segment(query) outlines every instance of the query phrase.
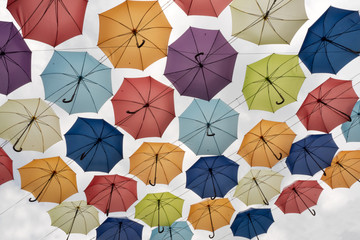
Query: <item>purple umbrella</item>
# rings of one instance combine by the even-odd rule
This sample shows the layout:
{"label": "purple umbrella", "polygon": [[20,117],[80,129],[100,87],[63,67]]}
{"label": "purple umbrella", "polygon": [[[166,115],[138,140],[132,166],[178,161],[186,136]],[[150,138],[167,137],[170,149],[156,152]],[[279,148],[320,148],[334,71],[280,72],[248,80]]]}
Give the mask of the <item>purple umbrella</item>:
{"label": "purple umbrella", "polygon": [[190,27],[185,33],[169,46],[166,66],[164,75],[168,78],[181,95],[194,97],[209,101],[221,90],[232,81],[232,77],[237,54],[236,50],[228,43],[219,30],[209,30]]}
{"label": "purple umbrella", "polygon": [[25,84],[31,81],[31,52],[21,35],[12,22],[0,22],[0,93],[8,95],[10,93]]}

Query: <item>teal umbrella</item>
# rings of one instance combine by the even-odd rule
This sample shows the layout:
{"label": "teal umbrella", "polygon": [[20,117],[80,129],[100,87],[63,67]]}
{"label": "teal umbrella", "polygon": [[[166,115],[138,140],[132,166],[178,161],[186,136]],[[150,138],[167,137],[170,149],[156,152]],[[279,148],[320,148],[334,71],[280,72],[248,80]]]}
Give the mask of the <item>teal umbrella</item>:
{"label": "teal umbrella", "polygon": [[346,142],[360,142],[360,101],[358,101],[354,106],[353,110],[352,110],[350,118],[351,118],[351,121],[348,121],[342,124],[341,127],[342,132],[345,138]]}
{"label": "teal umbrella", "polygon": [[180,222],[175,222],[170,226],[164,226],[164,231],[160,233],[159,233],[157,228],[153,229],[150,238],[150,240],[191,240],[193,235],[193,233],[189,227],[186,221],[178,221]]}

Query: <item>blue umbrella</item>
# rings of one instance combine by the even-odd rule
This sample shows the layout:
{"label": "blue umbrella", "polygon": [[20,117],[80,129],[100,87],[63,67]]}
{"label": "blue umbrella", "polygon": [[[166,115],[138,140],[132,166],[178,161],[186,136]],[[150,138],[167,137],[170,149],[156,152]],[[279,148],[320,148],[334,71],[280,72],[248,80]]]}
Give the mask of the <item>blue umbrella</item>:
{"label": "blue umbrella", "polygon": [[309,28],[299,53],[299,57],[309,70],[312,73],[333,73],[335,74],[348,63],[358,56],[360,52],[360,19],[358,11],[353,11],[336,8],[330,6],[316,22]]}
{"label": "blue umbrella", "polygon": [[180,222],[175,222],[170,226],[164,226],[164,231],[160,233],[159,233],[157,228],[153,229],[150,238],[150,240],[191,240],[193,233],[186,222],[184,221],[178,221]]}
{"label": "blue umbrella", "polygon": [[202,157],[189,168],[186,172],[187,181],[185,187],[192,190],[202,198],[212,197],[210,199],[215,199],[217,197],[224,197],[228,191],[238,184],[238,169],[239,165],[233,161],[223,156],[213,156],[209,157]]}
{"label": "blue umbrella", "polygon": [[65,135],[67,150],[67,156],[77,162],[84,171],[93,171],[110,172],[114,165],[123,158],[123,134],[114,127],[102,119],[91,119],[79,117],[72,127],[68,131]]}
{"label": "blue umbrella", "polygon": [[134,221],[130,220],[126,218],[108,218],[96,229],[96,233],[97,235],[96,240],[120,240],[118,239],[125,240],[141,240],[142,238],[143,225],[140,224]]}
{"label": "blue umbrella", "polygon": [[230,227],[232,231],[234,236],[238,236],[247,238],[251,239],[256,236],[259,240],[258,235],[268,232],[267,231],[268,229],[274,221],[272,214],[270,209],[261,209],[249,208],[249,209],[238,213]]}
{"label": "blue umbrella", "polygon": [[353,110],[352,110],[350,118],[351,118],[351,121],[346,122],[342,124],[341,129],[344,136],[347,142],[360,142],[360,101],[358,101],[354,106]]}
{"label": "blue umbrella", "polygon": [[221,99],[213,99],[209,101],[198,99],[194,99],[187,109],[179,116],[179,123],[180,133],[179,140],[183,142],[187,146],[197,155],[220,155],[237,139],[238,113],[226,104]]}
{"label": "blue umbrella", "polygon": [[309,135],[303,139],[299,141],[292,144],[289,155],[287,158],[286,163],[289,169],[292,174],[301,174],[308,175],[312,176],[320,170],[325,174],[325,171],[322,169],[331,165],[331,162],[335,154],[338,149],[338,147],[334,141],[331,134],[321,134],[317,135]]}
{"label": "blue umbrella", "polygon": [[100,63],[86,52],[73,52],[55,51],[47,66],[41,75],[44,86],[45,94],[45,99],[55,103],[70,114],[84,112],[98,112],[102,105],[112,96],[111,73],[111,68],[108,67]]}

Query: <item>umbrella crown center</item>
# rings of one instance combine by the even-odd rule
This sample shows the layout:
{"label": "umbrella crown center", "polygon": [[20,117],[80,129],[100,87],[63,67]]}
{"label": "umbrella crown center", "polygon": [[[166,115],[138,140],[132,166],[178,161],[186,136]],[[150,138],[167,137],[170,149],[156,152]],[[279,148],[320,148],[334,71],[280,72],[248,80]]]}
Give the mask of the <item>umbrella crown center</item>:
{"label": "umbrella crown center", "polygon": [[132,29],[133,36],[134,34],[135,36],[138,32],[138,30],[136,29]]}
{"label": "umbrella crown center", "polygon": [[269,76],[268,76],[266,78],[265,76],[265,80],[269,83],[272,84],[272,83]]}
{"label": "umbrella crown center", "polygon": [[80,75],[79,77],[78,75],[78,84],[82,79],[83,81],[84,77]]}
{"label": "umbrella crown center", "polygon": [[97,138],[97,139],[96,143],[100,143],[102,140],[102,138]]}
{"label": "umbrella crown center", "polygon": [[213,174],[213,170],[214,169],[210,168],[208,169],[210,174]]}
{"label": "umbrella crown center", "polygon": [[5,56],[6,53],[2,50],[0,50],[0,56]]}
{"label": "umbrella crown center", "polygon": [[148,103],[144,104],[143,108],[144,107],[145,108],[151,106],[149,105],[151,104]]}

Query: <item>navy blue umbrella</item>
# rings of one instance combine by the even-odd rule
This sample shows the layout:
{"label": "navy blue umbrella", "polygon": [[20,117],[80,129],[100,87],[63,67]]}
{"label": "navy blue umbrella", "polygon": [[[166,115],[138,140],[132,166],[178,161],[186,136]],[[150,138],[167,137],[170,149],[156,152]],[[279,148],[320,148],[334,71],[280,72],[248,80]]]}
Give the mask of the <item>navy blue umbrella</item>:
{"label": "navy blue umbrella", "polygon": [[118,239],[125,240],[141,240],[142,238],[143,225],[140,224],[134,221],[130,220],[126,218],[107,218],[96,230],[97,235],[96,240],[120,240]]}
{"label": "navy blue umbrella", "polygon": [[211,199],[215,199],[217,197],[224,197],[227,192],[232,188],[237,185],[238,181],[238,169],[239,165],[233,161],[221,155],[221,156],[202,157],[187,170],[186,173],[187,179],[186,188],[190,189],[203,198],[211,197]]}
{"label": "navy blue umbrella", "polygon": [[303,139],[297,142],[293,143],[286,161],[287,166],[292,174],[301,174],[308,175],[312,176],[320,170],[325,174],[325,172],[323,169],[331,165],[331,162],[335,154],[338,149],[338,147],[334,141],[331,134],[321,134],[317,135],[309,135]]}
{"label": "navy blue umbrella", "polygon": [[77,162],[84,171],[92,171],[109,172],[114,166],[117,163],[123,158],[123,134],[114,127],[102,119],[91,119],[79,117],[74,124],[65,135],[67,150],[67,156]]}

